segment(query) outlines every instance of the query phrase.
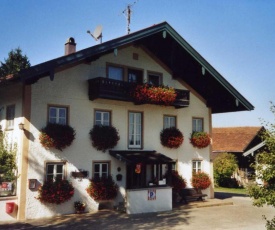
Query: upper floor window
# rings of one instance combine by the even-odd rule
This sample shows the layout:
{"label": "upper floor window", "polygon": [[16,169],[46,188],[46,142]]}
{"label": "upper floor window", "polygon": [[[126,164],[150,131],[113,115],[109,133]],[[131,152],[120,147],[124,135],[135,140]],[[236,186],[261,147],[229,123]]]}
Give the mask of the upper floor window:
{"label": "upper floor window", "polygon": [[193,160],[192,163],[192,173],[194,173],[201,172],[202,168],[202,161],[200,160]]}
{"label": "upper floor window", "polygon": [[96,110],[95,113],[95,123],[93,124],[98,125],[102,125],[109,126],[110,124],[110,112],[108,111],[102,111]]}
{"label": "upper floor window", "polygon": [[112,79],[117,80],[123,81],[123,77],[124,69],[121,67],[112,66],[108,66],[108,78]]}
{"label": "upper floor window", "polygon": [[174,116],[169,116],[165,115],[164,118],[164,129],[167,128],[176,127],[176,117]]}
{"label": "upper floor window", "polygon": [[67,119],[68,113],[68,109],[69,108],[65,107],[49,106],[48,111],[48,122],[51,123],[66,124],[68,123]]}
{"label": "upper floor window", "polygon": [[192,118],[192,131],[195,132],[202,132],[203,130],[203,118]]}
{"label": "upper floor window", "polygon": [[65,179],[65,162],[48,162],[50,163],[46,163],[46,180],[63,179]]}
{"label": "upper floor window", "polygon": [[148,72],[148,77],[147,82],[152,85],[157,86],[158,86],[162,84],[162,75],[159,73],[152,72]]}
{"label": "upper floor window", "polygon": [[15,105],[9,105],[8,107],[7,105],[6,113],[6,117],[7,123],[6,128],[9,129],[13,129],[14,127],[15,110]]}
{"label": "upper floor window", "polygon": [[128,140],[129,144],[129,148],[141,148],[142,144],[142,113],[136,112],[129,112],[129,131],[128,129],[129,136]]}
{"label": "upper floor window", "polygon": [[93,162],[93,177],[108,177],[110,171],[109,166],[110,168],[110,163],[108,162]]}
{"label": "upper floor window", "polygon": [[135,69],[128,69],[128,82],[131,82],[141,84],[143,83],[143,76],[142,78],[143,72],[141,70]]}

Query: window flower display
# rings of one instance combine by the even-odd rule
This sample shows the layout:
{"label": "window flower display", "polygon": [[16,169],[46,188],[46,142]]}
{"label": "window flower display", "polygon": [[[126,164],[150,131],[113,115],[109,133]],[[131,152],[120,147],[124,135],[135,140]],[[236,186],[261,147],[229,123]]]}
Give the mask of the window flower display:
{"label": "window flower display", "polygon": [[134,91],[133,96],[136,103],[144,103],[162,105],[167,106],[171,105],[175,102],[177,94],[176,93],[175,89],[171,87],[159,86],[152,86],[148,84],[144,84],[142,85],[137,85]]}
{"label": "window flower display", "polygon": [[175,149],[180,147],[180,146],[183,142],[184,138],[182,132],[178,129],[174,127],[170,127],[172,128],[167,128],[162,130],[160,134],[161,144],[166,147],[171,148],[175,148]]}
{"label": "window flower display", "polygon": [[68,125],[59,124],[55,123],[48,123],[46,127],[42,128],[41,131],[39,138],[41,145],[47,149],[54,147],[55,148],[61,151],[65,148],[71,145],[73,141],[75,138],[75,130],[71,127]]}
{"label": "window flower display", "polygon": [[201,190],[206,189],[211,185],[211,181],[209,175],[207,173],[201,172],[197,172],[192,175],[191,183],[193,187],[197,190]]}
{"label": "window flower display", "polygon": [[211,142],[211,140],[210,135],[205,132],[193,132],[190,139],[191,144],[195,147],[200,148],[204,148],[208,146]]}

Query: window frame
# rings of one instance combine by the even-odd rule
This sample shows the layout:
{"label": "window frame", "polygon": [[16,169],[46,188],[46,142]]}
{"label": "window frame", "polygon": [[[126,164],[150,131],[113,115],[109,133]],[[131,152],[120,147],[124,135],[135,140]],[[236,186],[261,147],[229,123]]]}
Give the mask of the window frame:
{"label": "window frame", "polygon": [[98,172],[95,172],[95,165],[98,164],[100,165],[99,178],[102,178],[102,166],[103,164],[107,164],[107,178],[110,174],[111,176],[111,161],[93,161],[92,164],[92,176],[93,178],[97,177],[94,175]]}
{"label": "window frame", "polygon": [[[169,128],[173,127],[177,128],[177,116],[175,115],[163,115],[163,128],[166,129],[164,128]],[[173,126],[171,126],[171,122],[170,119],[169,120],[169,126],[166,126],[165,119],[166,118],[173,118],[175,119],[175,125]]]}
{"label": "window frame", "polygon": [[6,130],[10,130],[14,129],[15,112],[15,104],[10,104],[12,105],[7,105],[6,108]]}
{"label": "window frame", "polygon": [[159,77],[159,81],[157,85],[153,84],[151,85],[158,86],[159,86],[163,84],[163,74],[159,72],[151,71],[147,71],[147,83],[150,84],[149,80],[150,81],[149,77],[150,75],[154,76],[158,76]]}
{"label": "window frame", "polygon": [[[46,162],[45,163],[45,181],[48,181],[49,179],[48,177],[49,175],[53,175],[53,179],[55,179],[57,174],[58,175],[61,173],[57,173],[57,167],[58,165],[62,165],[62,179],[66,179],[67,177],[67,165],[66,163],[68,162],[62,161],[48,161]],[[52,165],[54,166],[53,174],[48,173],[48,166],[49,166]]]}
{"label": "window frame", "polygon": [[[192,174],[199,172],[202,172],[202,168],[203,160],[201,159],[193,159],[192,162]],[[195,162],[195,166],[194,168],[194,164]]]}
{"label": "window frame", "polygon": [[[200,117],[192,117],[192,131],[195,132],[203,132],[204,130],[204,118]],[[196,126],[198,126],[197,121],[201,121],[201,130]],[[194,121],[196,121],[195,125],[194,126]]]}
{"label": "window frame", "polygon": [[[102,113],[108,113],[109,115],[109,122],[108,120],[109,124],[106,126],[111,126],[112,124],[112,112],[111,110],[95,109],[94,110],[94,125],[104,125],[102,122],[103,121],[104,122],[104,119],[101,115],[101,124],[97,124],[96,121],[97,123],[96,116],[97,112]],[[103,120],[102,119],[103,118],[103,119]]]}
{"label": "window frame", "polygon": [[[128,149],[142,149],[143,147],[143,112],[137,111],[128,111]],[[133,114],[140,114],[141,118],[140,127],[141,125],[140,138],[140,145],[130,145],[130,116],[131,112]],[[134,136],[138,135],[135,132]],[[133,128],[136,129],[136,127]],[[136,126],[135,124],[134,126]],[[134,139],[136,139],[135,137]]]}
{"label": "window frame", "polygon": [[[69,106],[63,105],[59,105],[49,104],[47,110],[47,122],[49,123],[53,123],[51,122],[50,122],[50,118],[51,118],[50,114],[50,110],[51,108],[55,108],[59,110],[60,109],[65,109],[66,113],[65,117],[66,121],[65,119],[65,125],[68,125],[69,123]],[[54,122],[58,124],[62,124],[64,123]],[[59,117],[55,117],[58,118],[59,121],[60,117],[58,116]]]}

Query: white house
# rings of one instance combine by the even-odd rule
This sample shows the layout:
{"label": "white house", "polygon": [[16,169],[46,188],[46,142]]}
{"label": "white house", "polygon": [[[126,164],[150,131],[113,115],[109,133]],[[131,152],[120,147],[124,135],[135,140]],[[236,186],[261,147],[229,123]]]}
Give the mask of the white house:
{"label": "white house", "polygon": [[[218,113],[253,110],[253,106],[198,53],[167,23],[163,22],[136,32],[76,52],[76,45],[74,39],[70,38],[65,45],[65,55],[34,66],[20,73],[20,78],[12,79],[0,84],[0,123],[10,142],[17,143],[19,175],[15,195],[0,197],[0,221],[16,219],[24,220],[73,213],[73,202],[79,200],[86,201],[88,211],[98,210],[98,204],[85,192],[90,180],[95,174],[111,174],[119,187],[119,194],[114,203],[126,201],[126,208],[128,213],[150,212],[168,210],[172,209],[172,192],[167,181],[162,181],[161,185],[149,186],[150,179],[155,176],[160,181],[164,171],[174,168],[187,180],[187,187],[191,187],[190,179],[193,171],[204,171],[212,176],[210,159],[211,145],[201,149],[191,146],[189,139],[192,131],[205,131],[211,135],[211,114]],[[170,107],[151,104],[136,104],[131,97],[131,85],[146,82],[157,85],[162,84],[176,89],[177,100]],[[50,173],[54,175],[58,174],[72,182],[75,190],[74,196],[68,201],[59,205],[45,204],[36,199],[38,192],[37,188],[42,184]],[[39,141],[40,130],[53,120],[57,122],[61,120],[75,129],[76,133],[74,142],[62,151],[53,148],[45,149]],[[102,152],[95,149],[91,143],[89,132],[97,122],[111,124],[119,131],[120,141],[111,151]],[[164,127],[176,126],[184,135],[184,142],[178,149],[171,149],[163,146],[160,141],[160,133]],[[142,175],[138,181],[133,173],[136,163],[141,163]],[[80,179],[72,176],[72,172],[88,171],[87,178]],[[6,212],[6,202],[14,202],[16,207],[11,214]],[[213,187],[204,191],[209,198],[213,198]],[[149,199],[149,192],[154,192],[154,200]],[[49,170],[49,165],[54,169],[58,167],[61,171]],[[23,130],[19,129],[19,123],[24,125]],[[116,180],[119,173],[123,177]]]}

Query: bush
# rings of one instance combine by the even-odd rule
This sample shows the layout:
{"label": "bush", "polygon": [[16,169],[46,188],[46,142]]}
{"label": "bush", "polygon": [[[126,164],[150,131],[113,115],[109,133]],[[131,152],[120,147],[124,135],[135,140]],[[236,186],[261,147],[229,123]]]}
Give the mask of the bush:
{"label": "bush", "polygon": [[192,186],[196,189],[199,190],[207,189],[211,184],[211,181],[209,175],[203,172],[196,172],[198,173],[193,173],[193,175],[191,181]]}
{"label": "bush", "polygon": [[71,127],[68,125],[59,124],[55,123],[48,123],[47,126],[41,129],[41,133],[39,137],[41,145],[47,149],[53,147],[61,151],[65,148],[71,145],[71,144],[75,138],[75,130]]}
{"label": "bush", "polygon": [[38,195],[37,199],[44,203],[48,203],[59,204],[63,203],[69,200],[74,194],[74,188],[70,182],[68,180],[56,179],[55,181],[51,180],[45,181],[43,185],[41,186],[40,187],[38,191]]}
{"label": "bush", "polygon": [[172,128],[167,128],[162,130],[160,134],[161,144],[166,147],[171,148],[177,148],[182,144],[184,139],[183,135],[180,130],[174,127],[170,127]]}
{"label": "bush", "polygon": [[109,177],[95,177],[90,180],[90,184],[86,190],[89,195],[96,201],[103,200],[111,200],[115,198],[117,196],[118,188],[117,184],[116,184],[111,176],[107,176]]}
{"label": "bush", "polygon": [[186,180],[180,175],[179,174],[177,171],[173,170],[172,173],[172,184],[173,192],[177,192],[177,194],[180,190],[185,188],[186,186]]}
{"label": "bush", "polygon": [[98,150],[105,152],[108,149],[114,148],[117,144],[120,139],[118,132],[116,128],[112,126],[94,125],[89,134],[92,142],[93,147],[94,147]]}

